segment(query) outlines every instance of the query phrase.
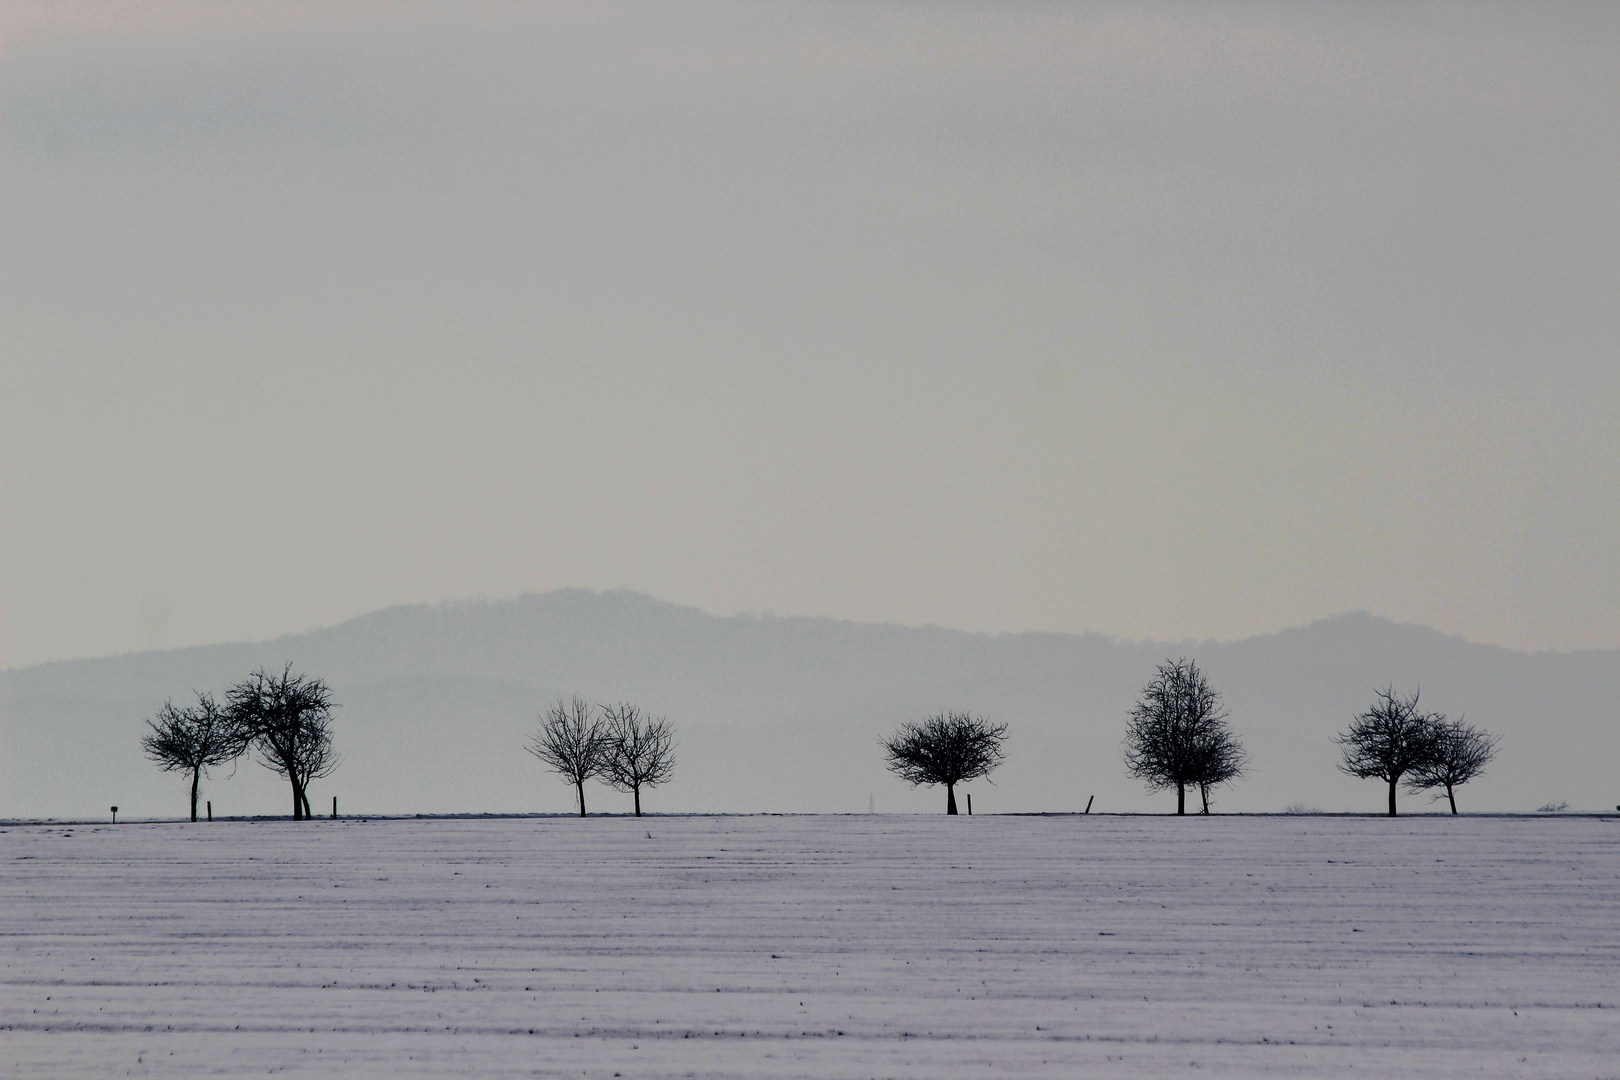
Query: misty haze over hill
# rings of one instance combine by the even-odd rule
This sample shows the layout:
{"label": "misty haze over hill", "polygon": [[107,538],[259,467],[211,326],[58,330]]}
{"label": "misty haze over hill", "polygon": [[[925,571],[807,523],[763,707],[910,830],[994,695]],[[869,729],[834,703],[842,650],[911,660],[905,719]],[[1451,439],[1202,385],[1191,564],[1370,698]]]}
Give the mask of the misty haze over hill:
{"label": "misty haze over hill", "polygon": [[[561,695],[636,702],[673,722],[680,742],[675,780],[644,798],[650,812],[842,812],[942,810],[942,793],[911,790],[884,770],[877,741],[901,722],[944,707],[981,711],[1011,725],[1008,762],[989,783],[968,784],[979,812],[1079,811],[1094,794],[1098,811],[1172,810],[1173,796],[1147,794],[1123,773],[1119,749],[1126,709],[1159,660],[1182,655],[1196,659],[1223,693],[1252,760],[1247,778],[1218,792],[1216,811],[1277,811],[1292,803],[1375,812],[1381,808],[1381,786],[1339,775],[1331,735],[1370,700],[1373,686],[1422,687],[1424,704],[1503,734],[1501,755],[1486,777],[1459,791],[1463,810],[1529,810],[1547,802],[1567,801],[1573,809],[1604,809],[1620,801],[1613,765],[1620,756],[1620,651],[1524,654],[1358,613],[1236,642],[1135,643],[1093,634],[986,634],[796,617],[717,616],[625,591],[564,590],[499,602],[472,601],[385,609],[329,628],[261,643],[218,645],[44,664],[4,673],[4,782],[0,815],[92,817],[116,802],[122,814],[171,816],[185,809],[184,782],[147,764],[138,748],[142,722],[169,696],[181,704],[196,689],[219,693],[254,667],[288,662],[334,687],[341,768],[310,792],[317,812],[337,794],[344,812],[570,811],[572,791],[521,750],[541,708]],[[221,814],[286,813],[285,783],[246,761],[215,773],[204,794]],[[626,811],[630,798],[597,786],[586,790],[591,811]],[[1434,809],[1426,795],[1403,796],[1403,813]]]}

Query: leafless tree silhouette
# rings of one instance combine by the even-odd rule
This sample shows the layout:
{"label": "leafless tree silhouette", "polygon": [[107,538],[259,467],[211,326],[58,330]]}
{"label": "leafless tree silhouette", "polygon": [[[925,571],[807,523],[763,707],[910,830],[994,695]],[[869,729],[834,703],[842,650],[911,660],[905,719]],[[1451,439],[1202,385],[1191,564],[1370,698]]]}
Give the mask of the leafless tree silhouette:
{"label": "leafless tree silhouette", "polygon": [[259,751],[261,764],[289,780],[292,788],[295,821],[312,817],[306,788],[312,780],[330,775],[340,763],[332,744],[332,710],[336,707],[329,688],[322,680],[292,674],[290,662],[278,676],[259,669],[227,691],[228,712],[238,726],[240,736]]}
{"label": "leafless tree silhouette", "polygon": [[673,730],[664,718],[643,717],[639,707],[626,703],[602,706],[602,723],[608,745],[603,761],[602,774],[611,787],[634,794],[635,817],[642,816],[640,797],[641,788],[661,785],[670,779],[675,764],[673,756],[674,745]]}
{"label": "leafless tree silhouette", "polygon": [[594,717],[592,706],[577,696],[567,703],[561,700],[546,710],[543,727],[532,736],[526,749],[575,786],[580,816],[586,816],[584,783],[603,771],[611,744],[601,720]]}
{"label": "leafless tree silhouette", "polygon": [[1462,718],[1452,722],[1437,716],[1431,717],[1433,742],[1428,757],[1413,766],[1406,778],[1406,786],[1412,791],[1443,788],[1453,814],[1458,813],[1453,789],[1482,774],[1495,755],[1500,743],[1499,737],[1465,722]]}
{"label": "leafless tree silhouette", "polygon": [[1247,755],[1234,733],[1226,726],[1224,713],[1221,721],[1199,735],[1195,743],[1195,778],[1201,798],[1201,814],[1210,814],[1210,793],[1212,788],[1242,776],[1247,763]]}
{"label": "leafless tree silhouette", "polygon": [[177,708],[168,700],[154,718],[147,721],[149,730],[140,741],[146,756],[166,771],[185,771],[190,773],[190,812],[192,821],[197,822],[200,784],[208,769],[239,757],[245,748],[236,725],[226,711],[220,708],[210,694],[198,693],[196,706]]}
{"label": "leafless tree silhouette", "polygon": [[1241,776],[1247,759],[1240,743],[1228,725],[1228,715],[1219,695],[1193,660],[1179,659],[1161,664],[1130,712],[1125,738],[1124,761],[1131,775],[1145,781],[1150,790],[1177,790],[1177,815],[1185,814],[1186,787],[1197,786],[1202,797],[1204,814],[1209,812],[1209,789]]}
{"label": "leafless tree silhouette", "polygon": [[1341,771],[1356,777],[1381,779],[1388,784],[1388,816],[1397,816],[1397,787],[1406,774],[1430,761],[1436,746],[1436,730],[1443,718],[1426,714],[1419,708],[1420,691],[1415,691],[1408,697],[1400,697],[1390,688],[1375,691],[1376,700],[1367,710],[1357,716],[1346,731],[1334,737],[1342,749]]}
{"label": "leafless tree silhouette", "polygon": [[889,769],[913,785],[944,785],[947,789],[947,814],[958,814],[954,790],[957,784],[986,776],[1004,761],[1003,745],[1007,734],[1007,725],[962,712],[932,714],[920,723],[908,722],[883,743]]}

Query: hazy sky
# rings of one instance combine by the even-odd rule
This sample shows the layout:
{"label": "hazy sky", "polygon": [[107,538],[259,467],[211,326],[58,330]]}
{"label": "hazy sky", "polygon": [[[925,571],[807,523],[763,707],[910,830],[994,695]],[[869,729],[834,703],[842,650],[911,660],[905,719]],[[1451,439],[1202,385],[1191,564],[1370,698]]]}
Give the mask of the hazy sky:
{"label": "hazy sky", "polygon": [[287,633],[394,603],[575,586],[629,586],[721,613],[762,609],[988,630],[1095,630],[1128,636],[1232,638],[1359,608],[1492,642],[1532,648],[1620,647],[1620,5],[842,3],[86,5],[4,7],[3,563],[5,664]]}

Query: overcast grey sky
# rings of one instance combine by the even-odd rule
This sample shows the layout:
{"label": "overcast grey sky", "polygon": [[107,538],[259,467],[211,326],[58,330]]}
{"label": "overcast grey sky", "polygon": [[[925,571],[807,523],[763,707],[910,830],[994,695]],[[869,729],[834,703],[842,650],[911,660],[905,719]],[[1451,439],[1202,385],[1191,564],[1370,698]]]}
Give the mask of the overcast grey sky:
{"label": "overcast grey sky", "polygon": [[1018,4],[718,3],[495,5],[7,5],[4,52],[3,663],[11,664],[298,631],[392,603],[580,586],[628,586],[721,613],[761,609],[987,630],[1094,630],[1134,637],[1241,637],[1356,608],[1528,649],[1620,645],[1620,4]]}

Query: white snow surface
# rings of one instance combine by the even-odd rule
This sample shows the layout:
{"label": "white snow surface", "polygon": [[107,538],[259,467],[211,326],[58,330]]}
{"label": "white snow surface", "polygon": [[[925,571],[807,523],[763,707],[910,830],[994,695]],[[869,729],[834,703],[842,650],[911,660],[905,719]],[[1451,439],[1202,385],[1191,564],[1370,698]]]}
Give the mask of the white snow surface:
{"label": "white snow surface", "polygon": [[1218,1076],[1620,1077],[1620,818],[1472,818],[875,816],[430,819],[3,826],[0,930],[5,940],[0,1062],[16,1078],[132,1075],[785,1077]]}

